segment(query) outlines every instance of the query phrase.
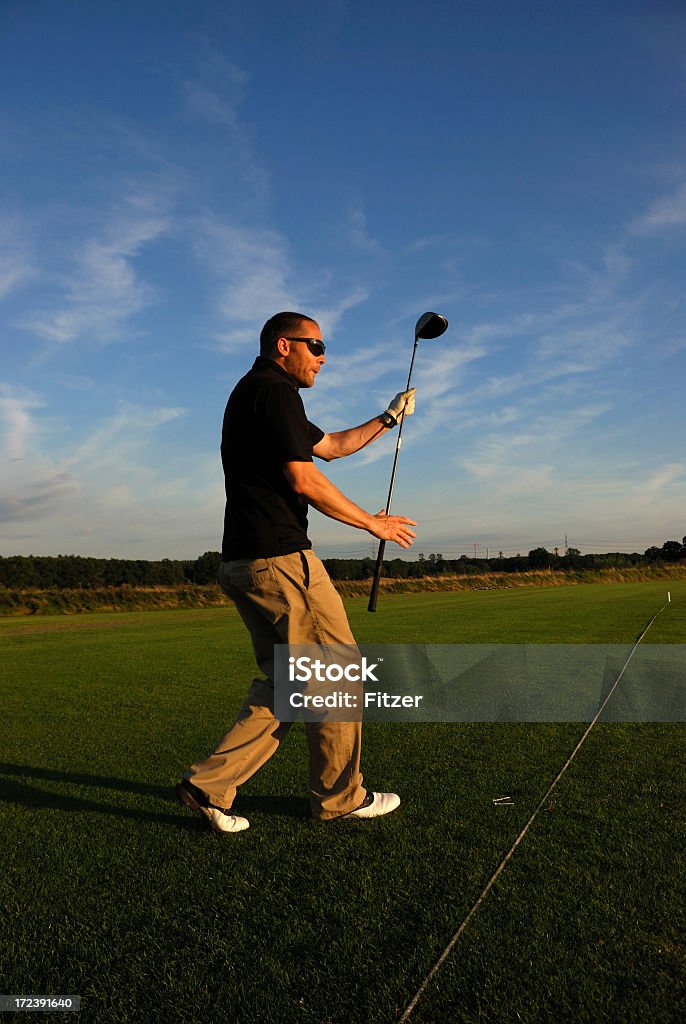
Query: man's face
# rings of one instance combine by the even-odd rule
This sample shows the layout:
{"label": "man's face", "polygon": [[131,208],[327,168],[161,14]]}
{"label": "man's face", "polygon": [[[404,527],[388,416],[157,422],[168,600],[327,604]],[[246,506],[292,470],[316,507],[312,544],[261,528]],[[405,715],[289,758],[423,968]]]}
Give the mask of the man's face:
{"label": "man's face", "polygon": [[[288,340],[289,350],[283,361],[284,368],[300,387],[308,388],[313,386],[317,374],[326,361],[325,356],[312,354],[304,341],[298,341]],[[292,338],[322,339],[320,328],[314,322],[302,321],[299,329],[292,332]]]}

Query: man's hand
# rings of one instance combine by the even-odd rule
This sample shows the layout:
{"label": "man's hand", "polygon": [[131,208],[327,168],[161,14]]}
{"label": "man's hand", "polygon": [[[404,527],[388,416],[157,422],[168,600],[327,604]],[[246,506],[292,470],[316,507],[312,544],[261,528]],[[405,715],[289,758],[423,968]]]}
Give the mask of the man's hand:
{"label": "man's hand", "polygon": [[417,525],[415,521],[402,516],[388,516],[383,509],[377,515],[372,515],[355,504],[344,495],[310,462],[297,462],[284,463],[283,472],[288,482],[296,494],[303,496],[313,507],[329,517],[366,531],[381,540],[394,542],[405,548],[409,548],[417,535],[407,527]]}
{"label": "man's hand", "polygon": [[409,548],[417,535],[408,527],[417,525],[416,522],[403,516],[388,515],[382,510],[372,517],[372,522],[368,529],[371,534],[381,540],[394,542],[404,548]]}
{"label": "man's hand", "polygon": [[394,398],[386,411],[396,421],[396,425],[400,420],[401,416],[408,416],[413,414],[415,409],[415,388],[412,388],[407,391],[398,393]]}

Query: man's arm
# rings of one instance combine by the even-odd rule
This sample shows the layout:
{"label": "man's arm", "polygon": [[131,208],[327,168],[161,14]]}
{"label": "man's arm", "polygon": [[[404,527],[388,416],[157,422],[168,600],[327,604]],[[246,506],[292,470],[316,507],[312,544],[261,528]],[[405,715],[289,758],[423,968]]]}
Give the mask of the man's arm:
{"label": "man's arm", "polygon": [[417,535],[408,527],[416,525],[414,521],[402,516],[389,516],[382,512],[375,515],[368,513],[351,501],[311,462],[289,462],[284,465],[283,471],[292,489],[307,500],[309,504],[325,515],[359,529],[363,529],[379,539],[395,542],[404,548],[409,548]]}
{"label": "man's arm", "polygon": [[328,462],[357,452],[392,428],[384,425],[378,416],[366,423],[353,428],[325,435],[313,448],[313,453],[318,457]]}
{"label": "man's arm", "polygon": [[359,426],[325,435],[313,448],[313,453],[318,457],[328,461],[355,453],[394,427],[402,416],[411,415],[414,411],[414,400],[415,388],[397,394],[385,412],[365,423]]}

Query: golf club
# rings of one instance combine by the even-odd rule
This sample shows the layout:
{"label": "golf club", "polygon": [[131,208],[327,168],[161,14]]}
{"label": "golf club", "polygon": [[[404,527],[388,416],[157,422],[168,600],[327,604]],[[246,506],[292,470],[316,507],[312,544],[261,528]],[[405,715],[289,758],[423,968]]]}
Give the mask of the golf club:
{"label": "golf club", "polygon": [[[432,312],[427,312],[420,317],[415,326],[415,333],[414,344],[407,383],[405,390],[409,390],[415,357],[419,340],[430,340],[440,337],[446,330],[448,326],[448,320],[442,315]],[[380,540],[371,592],[368,607],[369,612],[376,611],[379,583],[382,569],[385,546],[385,541]],[[385,510],[386,515],[390,514],[391,505],[405,416],[401,415],[388,495]]]}

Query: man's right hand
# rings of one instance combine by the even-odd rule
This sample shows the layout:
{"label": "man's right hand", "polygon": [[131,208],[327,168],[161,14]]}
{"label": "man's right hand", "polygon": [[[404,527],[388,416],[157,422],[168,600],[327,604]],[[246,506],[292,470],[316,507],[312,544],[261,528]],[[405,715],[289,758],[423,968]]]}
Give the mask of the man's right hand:
{"label": "man's right hand", "polygon": [[415,521],[403,516],[387,515],[383,509],[371,518],[371,523],[368,529],[371,534],[381,540],[394,542],[404,548],[410,548],[417,534],[408,527],[418,525]]}

